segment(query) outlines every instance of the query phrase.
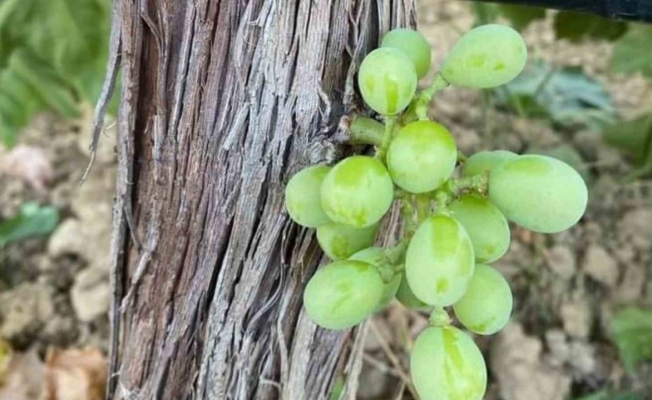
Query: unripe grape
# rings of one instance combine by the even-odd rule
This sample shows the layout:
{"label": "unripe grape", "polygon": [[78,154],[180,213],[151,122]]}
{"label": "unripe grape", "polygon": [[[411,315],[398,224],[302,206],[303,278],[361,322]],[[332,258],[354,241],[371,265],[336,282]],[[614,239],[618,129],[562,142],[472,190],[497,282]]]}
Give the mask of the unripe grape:
{"label": "unripe grape", "polygon": [[330,170],[327,166],[316,165],[304,169],[295,174],[288,183],[285,190],[285,204],[289,215],[295,222],[305,227],[313,228],[330,222],[330,220],[324,211],[321,205],[321,186],[325,177]]}
{"label": "unripe grape", "polygon": [[396,293],[396,299],[407,308],[418,310],[422,310],[431,308],[432,307],[423,302],[416,297],[410,288],[406,277],[404,271],[401,276],[400,284]]}
{"label": "unripe grape", "polygon": [[358,82],[360,91],[365,102],[374,110],[383,115],[394,115],[404,110],[408,105],[414,96],[417,84],[417,76],[414,66],[408,57],[398,50],[391,48],[379,48],[368,54],[363,61],[358,72]]}
{"label": "unripe grape", "polygon": [[443,62],[440,72],[445,80],[454,85],[479,89],[500,86],[515,78],[524,68],[527,57],[527,49],[522,37],[518,32],[507,26],[495,24],[489,24],[477,27],[463,35],[454,46]]}
{"label": "unripe grape", "polygon": [[359,323],[372,313],[380,300],[383,290],[383,282],[377,270],[372,266],[366,263],[358,261],[345,260],[332,263],[319,269],[311,279],[305,289],[303,298],[306,311],[309,317],[318,325],[324,328],[337,330],[349,328]]}
{"label": "unripe grape", "polygon": [[429,121],[417,121],[403,127],[392,141],[387,152],[387,166],[393,180],[398,186],[411,193],[423,193],[436,189],[450,177],[454,170],[457,158],[457,151],[454,140],[446,128],[439,124]]}
{"label": "unripe grape", "polygon": [[408,246],[405,262],[405,271],[408,283],[415,296],[425,303],[436,306],[448,306],[459,300],[464,293],[473,274],[474,264],[474,254],[471,240],[461,224],[449,216],[441,214],[436,214],[423,222],[416,230]]}
{"label": "unripe grape", "polygon": [[364,156],[353,156],[343,160],[334,166],[324,179],[321,188],[321,204],[326,214],[332,221],[360,228],[367,227],[374,224],[380,220],[388,210],[393,200],[393,184],[390,176],[382,163],[372,157]]}
{"label": "unripe grape", "polygon": [[348,258],[353,254],[372,245],[379,227],[377,223],[365,228],[355,228],[348,225],[336,223],[331,223],[317,227],[316,234],[319,245],[326,255],[333,260],[339,260]]}
{"label": "unripe grape", "polygon": [[[384,249],[379,247],[371,247],[360,251],[350,257],[350,260],[353,260],[365,262],[377,268],[383,263],[384,253]],[[392,279],[387,282],[384,282],[382,295],[377,306],[374,311],[378,311],[384,308],[394,298],[400,284],[401,274],[396,273]]]}
{"label": "unripe grape", "polygon": [[502,330],[509,320],[512,311],[513,299],[509,285],[503,276],[496,270],[486,265],[477,263],[473,277],[465,294],[453,307],[457,318],[461,324],[472,332],[484,335],[490,335]]}
{"label": "unripe grape", "polygon": [[410,370],[415,389],[422,400],[481,400],[485,394],[487,381],[487,371],[483,356],[475,343],[467,334],[452,326],[430,327],[426,329],[417,337],[410,356]]}
{"label": "unripe grape", "polygon": [[424,37],[418,31],[410,29],[400,28],[389,31],[383,36],[380,47],[383,48],[392,48],[398,50],[407,56],[412,62],[416,71],[417,77],[421,78],[427,74],[430,68],[431,62],[431,51],[430,46]]}
{"label": "unripe grape", "polygon": [[510,240],[510,230],[507,221],[498,208],[485,198],[475,195],[470,194],[463,195],[449,205],[449,210],[453,213],[453,217],[460,222],[468,234],[473,244],[474,252],[476,261],[488,263],[495,261],[502,257],[508,251]]}
{"label": "unripe grape", "polygon": [[497,206],[508,219],[525,228],[536,232],[547,233],[556,233],[567,229],[578,222],[587,207],[588,195],[586,184],[578,172],[568,165],[551,157],[536,155],[523,155],[499,165],[491,171],[489,179],[489,200]]}
{"label": "unripe grape", "polygon": [[489,171],[500,163],[513,159],[519,156],[517,154],[506,150],[495,150],[493,151],[484,151],[478,152],[469,157],[464,163],[461,170],[461,177],[467,177],[480,174]]}

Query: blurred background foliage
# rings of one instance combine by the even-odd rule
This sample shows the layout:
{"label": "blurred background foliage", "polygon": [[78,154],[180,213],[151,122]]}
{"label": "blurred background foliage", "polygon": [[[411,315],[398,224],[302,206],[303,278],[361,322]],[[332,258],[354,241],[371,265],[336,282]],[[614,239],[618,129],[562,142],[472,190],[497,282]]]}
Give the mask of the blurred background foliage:
{"label": "blurred background foliage", "polygon": [[100,93],[108,50],[111,0],[5,0],[0,2],[0,141],[7,146],[14,144],[19,130],[30,121],[31,117],[38,111],[50,110],[65,118],[78,116],[80,102],[94,103]]}

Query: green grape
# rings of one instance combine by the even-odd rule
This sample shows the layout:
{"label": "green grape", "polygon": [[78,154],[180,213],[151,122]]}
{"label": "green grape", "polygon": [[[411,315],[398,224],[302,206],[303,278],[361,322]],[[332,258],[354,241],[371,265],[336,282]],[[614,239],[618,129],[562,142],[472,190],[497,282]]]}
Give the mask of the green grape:
{"label": "green grape", "polygon": [[461,172],[462,177],[467,177],[480,174],[490,170],[499,164],[508,160],[518,157],[518,155],[512,152],[505,150],[497,150],[493,151],[482,151],[474,154],[467,159],[464,163]]}
{"label": "green grape", "polygon": [[326,214],[332,221],[360,228],[372,225],[379,221],[389,209],[393,200],[393,184],[390,176],[383,164],[374,158],[366,156],[353,156],[343,160],[334,166],[324,179],[321,188],[321,204]]}
{"label": "green grape", "polygon": [[444,214],[436,214],[423,222],[417,229],[410,242],[406,253],[405,270],[408,283],[415,296],[425,303],[435,306],[448,306],[460,299],[464,293],[473,274],[474,266],[474,254],[471,240],[461,224],[454,219]]}
{"label": "green grape", "polygon": [[414,193],[423,193],[436,189],[450,177],[454,170],[457,158],[457,151],[454,140],[446,128],[439,124],[429,121],[418,121],[409,124],[402,128],[391,142],[387,152],[387,167],[395,183],[406,191]]}
{"label": "green grape", "polygon": [[[360,251],[350,257],[350,260],[353,260],[365,262],[377,268],[383,265],[384,249],[379,247],[371,247]],[[384,308],[394,298],[400,284],[401,274],[395,274],[392,279],[387,282],[384,282],[382,295],[377,306],[374,311],[378,311]]]}
{"label": "green grape", "polygon": [[396,115],[406,108],[414,96],[417,85],[417,77],[414,65],[408,57],[398,50],[391,48],[379,48],[368,54],[363,61],[358,72],[358,82],[360,91],[365,102],[374,110],[383,115]]}
{"label": "green grape", "polygon": [[476,261],[488,263],[495,261],[502,257],[508,251],[510,240],[510,230],[507,221],[499,209],[488,200],[476,195],[469,194],[463,195],[449,205],[449,210],[453,213],[453,217],[460,222],[469,235],[472,242]]}
{"label": "green grape", "polygon": [[491,335],[501,330],[508,322],[512,309],[513,299],[509,285],[503,276],[493,268],[477,263],[473,277],[465,294],[453,307],[457,318],[462,325],[474,333],[485,335]]}
{"label": "green grape", "polygon": [[578,172],[563,162],[550,157],[538,155],[523,155],[499,165],[491,171],[489,179],[489,198],[501,211],[508,219],[532,231],[544,233],[556,233],[567,229],[579,221],[587,207],[588,195],[586,184]]}
{"label": "green grape", "polygon": [[379,301],[383,292],[383,282],[377,270],[369,264],[358,261],[345,260],[332,263],[319,269],[311,279],[305,289],[303,298],[306,311],[309,317],[318,325],[324,328],[337,330],[351,327],[359,323],[372,313]]}
{"label": "green grape", "polygon": [[481,400],[485,394],[487,382],[487,371],[483,356],[476,344],[467,334],[452,326],[444,326],[442,327],[430,327],[424,330],[417,338],[411,352],[410,361],[410,370],[414,386],[421,400]]}
{"label": "green grape", "polygon": [[393,48],[405,54],[412,62],[416,71],[417,77],[421,78],[427,74],[430,68],[431,62],[431,51],[430,46],[424,37],[417,30],[407,29],[395,29],[390,31],[383,36],[380,46],[382,48]]}
{"label": "green grape", "polygon": [[440,72],[445,80],[454,85],[479,89],[500,86],[515,78],[524,68],[527,57],[527,49],[523,39],[518,32],[507,26],[495,24],[487,24],[473,29],[462,36],[454,46],[443,62]]}
{"label": "green grape", "polygon": [[316,230],[317,239],[321,248],[328,257],[334,260],[339,260],[348,258],[353,254],[372,245],[378,230],[379,224],[377,223],[365,228],[355,228],[348,225],[336,223],[331,223],[318,227]]}
{"label": "green grape", "polygon": [[321,204],[321,184],[331,168],[326,166],[316,165],[304,169],[295,174],[289,181],[285,190],[285,204],[289,215],[295,222],[305,227],[314,228],[329,223],[330,220],[324,211]]}
{"label": "green grape", "polygon": [[432,307],[423,302],[416,297],[410,288],[406,277],[404,272],[400,275],[401,277],[400,284],[396,293],[396,299],[407,308],[418,310],[422,310],[431,308]]}

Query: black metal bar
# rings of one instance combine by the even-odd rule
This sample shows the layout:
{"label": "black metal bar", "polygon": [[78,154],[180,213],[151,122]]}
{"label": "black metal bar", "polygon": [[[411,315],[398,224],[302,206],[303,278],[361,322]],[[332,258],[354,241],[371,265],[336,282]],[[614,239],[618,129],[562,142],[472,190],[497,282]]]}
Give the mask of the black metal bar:
{"label": "black metal bar", "polygon": [[[491,2],[506,3],[521,5],[528,5],[563,10],[583,12],[597,14],[610,19],[620,19],[634,21],[641,21],[652,22],[652,0],[491,0]],[[480,2],[486,0],[476,0]]]}

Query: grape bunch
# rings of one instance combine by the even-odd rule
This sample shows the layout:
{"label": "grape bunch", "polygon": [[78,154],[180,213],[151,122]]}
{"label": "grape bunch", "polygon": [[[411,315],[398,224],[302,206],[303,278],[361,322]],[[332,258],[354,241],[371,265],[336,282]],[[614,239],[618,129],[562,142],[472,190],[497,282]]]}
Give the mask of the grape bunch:
{"label": "grape bunch", "polygon": [[[584,180],[572,167],[556,159],[539,155],[518,155],[506,150],[484,151],[466,157],[457,151],[455,142],[447,128],[427,117],[427,106],[436,92],[451,85],[472,88],[491,88],[510,81],[523,71],[528,51],[521,36],[509,27],[493,24],[478,27],[461,36],[426,89],[417,93],[417,82],[430,70],[430,46],[416,30],[396,29],[385,34],[379,48],[368,54],[359,67],[358,84],[363,100],[383,121],[356,115],[350,126],[351,142],[375,145],[375,156],[357,155],[344,159],[333,166],[315,165],[294,174],[286,186],[286,206],[289,216],[302,227],[315,228],[318,244],[333,262],[319,269],[307,284],[303,297],[306,314],[319,326],[329,329],[346,329],[358,324],[396,298],[404,306],[430,312],[430,324],[417,338],[410,355],[410,367],[414,386],[422,400],[481,399],[486,389],[487,373],[484,358],[470,335],[454,326],[445,307],[451,307],[460,326],[475,334],[490,335],[502,330],[511,316],[513,297],[506,279],[489,265],[506,254],[510,241],[509,221],[535,232],[550,233],[564,231],[579,221],[586,208],[588,195]],[[400,204],[402,235],[397,244],[389,248],[373,247],[381,220],[395,201]]]}

